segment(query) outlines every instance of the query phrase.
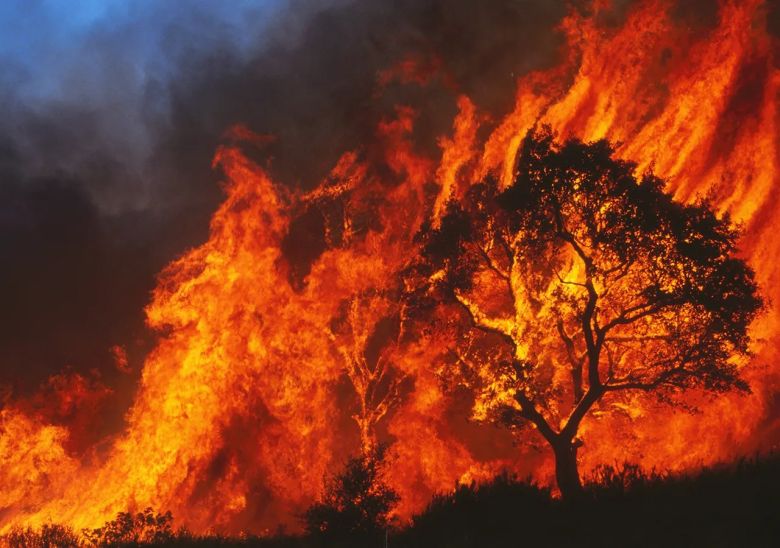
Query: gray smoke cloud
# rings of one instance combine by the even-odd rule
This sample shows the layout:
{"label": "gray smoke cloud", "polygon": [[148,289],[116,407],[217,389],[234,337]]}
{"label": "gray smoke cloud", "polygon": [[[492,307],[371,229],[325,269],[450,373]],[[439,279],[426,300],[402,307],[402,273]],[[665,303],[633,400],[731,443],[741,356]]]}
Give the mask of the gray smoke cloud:
{"label": "gray smoke cloud", "polygon": [[[221,199],[217,175],[210,169],[211,158],[227,127],[237,123],[279,137],[265,152],[273,175],[286,184],[310,187],[323,176],[342,152],[369,141],[376,123],[398,101],[422,106],[420,146],[436,146],[434,137],[448,132],[455,111],[454,92],[442,82],[425,89],[397,86],[379,101],[374,92],[379,72],[411,54],[438,59],[458,91],[469,94],[482,109],[498,114],[511,108],[516,77],[556,62],[562,39],[556,28],[569,9],[587,9],[587,2],[558,0],[324,0],[135,2],[91,0],[78,4],[11,0],[0,7],[0,98],[4,107],[0,123],[0,369],[0,384],[14,383],[27,390],[67,364],[78,370],[99,369],[110,382],[134,385],[112,367],[111,345],[125,345],[136,371],[153,338],[143,326],[143,312],[157,272],[174,257],[206,238],[209,218]],[[696,2],[698,7],[684,9],[680,17],[705,17],[710,2]],[[623,18],[631,2],[616,2],[613,24]]]}

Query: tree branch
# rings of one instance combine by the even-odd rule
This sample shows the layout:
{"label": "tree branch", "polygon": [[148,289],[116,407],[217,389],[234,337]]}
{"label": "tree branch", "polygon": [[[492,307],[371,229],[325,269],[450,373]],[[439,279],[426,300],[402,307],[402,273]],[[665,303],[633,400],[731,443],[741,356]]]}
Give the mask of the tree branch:
{"label": "tree branch", "polygon": [[586,393],[576,406],[568,418],[564,427],[560,433],[560,437],[567,440],[572,440],[575,436],[581,422],[596,401],[604,394],[604,387],[600,385],[597,387],[590,387]]}
{"label": "tree branch", "polygon": [[565,280],[561,277],[559,272],[558,274],[557,270],[555,273],[560,283],[567,285],[571,285],[578,286],[583,288],[587,288],[586,284]]}
{"label": "tree branch", "polygon": [[[605,334],[616,326],[630,324],[644,317],[657,313],[665,308],[674,304],[673,300],[660,303],[644,303],[630,307],[624,310],[617,316],[611,320],[599,330]],[[636,312],[635,315],[631,313]],[[644,310],[641,308],[647,308]]]}
{"label": "tree branch", "polygon": [[589,273],[586,278],[586,285],[588,292],[588,300],[581,319],[583,334],[586,343],[588,362],[588,375],[589,391],[599,388],[601,384],[598,367],[600,359],[600,353],[603,342],[603,334],[596,324],[597,337],[594,339],[592,323],[594,318],[598,296]]}
{"label": "tree branch", "polygon": [[454,291],[455,300],[467,313],[473,328],[498,335],[510,344],[515,352],[517,348],[517,344],[514,339],[511,332],[500,328],[498,323],[503,320],[489,318],[483,313],[472,303],[467,299]]}
{"label": "tree branch", "polygon": [[488,251],[484,249],[481,245],[476,245],[479,252],[485,260],[487,267],[502,279],[509,283],[510,281],[510,274],[502,270],[493,260],[490,256]]}
{"label": "tree branch", "polygon": [[536,408],[532,401],[522,390],[518,390],[515,395],[515,399],[521,407],[521,415],[535,425],[541,434],[549,443],[553,444],[559,437],[559,433],[555,432],[547,421]]}
{"label": "tree branch", "polygon": [[[679,374],[689,372],[684,368],[690,361],[691,357],[691,353],[686,353],[686,355],[679,358],[679,363],[673,367],[662,371],[653,379],[648,381],[634,380],[629,376],[609,384],[604,387],[606,391],[614,391],[631,389],[635,389],[649,391],[657,388],[663,384],[667,383],[675,376]],[[660,360],[653,365],[661,365],[665,362],[669,363],[675,360]]]}
{"label": "tree branch", "polygon": [[573,385],[574,405],[583,397],[582,380],[582,368],[584,356],[578,359],[576,355],[576,350],[574,342],[566,332],[562,321],[559,317],[557,324],[557,329],[560,336],[564,343],[571,368],[572,381]]}

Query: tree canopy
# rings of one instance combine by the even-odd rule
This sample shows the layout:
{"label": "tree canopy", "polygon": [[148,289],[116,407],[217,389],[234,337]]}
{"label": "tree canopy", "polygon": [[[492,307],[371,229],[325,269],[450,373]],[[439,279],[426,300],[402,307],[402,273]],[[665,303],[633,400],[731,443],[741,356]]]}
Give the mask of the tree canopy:
{"label": "tree canopy", "polygon": [[762,305],[751,268],[737,256],[738,233],[727,214],[717,215],[706,198],[690,205],[677,202],[664,188],[664,181],[649,173],[637,180],[634,164],[614,158],[614,149],[606,140],[587,144],[573,139],[558,145],[549,129],[529,133],[518,154],[516,177],[507,189],[487,180],[471,187],[462,199],[450,203],[438,226],[428,225],[420,231],[421,259],[408,273],[409,300],[419,308],[452,307],[460,314],[458,341],[447,370],[476,389],[475,417],[514,426],[531,422],[555,450],[560,490],[577,491],[580,482],[576,471],[577,429],[589,410],[603,396],[631,390],[647,391],[673,403],[685,389],[698,388],[718,393],[750,390],[739,374],[740,363],[749,353],[748,327]]}

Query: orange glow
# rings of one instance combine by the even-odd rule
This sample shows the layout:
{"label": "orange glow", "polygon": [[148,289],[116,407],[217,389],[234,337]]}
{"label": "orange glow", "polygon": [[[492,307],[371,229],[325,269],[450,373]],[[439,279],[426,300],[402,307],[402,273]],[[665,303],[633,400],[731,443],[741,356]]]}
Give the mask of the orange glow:
{"label": "orange glow", "polygon": [[[467,420],[484,416],[483,401],[451,392],[442,383],[436,367],[454,339],[447,318],[412,342],[403,342],[404,313],[394,296],[399,273],[415,253],[414,235],[425,222],[437,223],[448,199],[457,199],[470,184],[489,178],[504,186],[513,179],[516,152],[525,133],[535,125],[548,124],[558,136],[617,141],[619,155],[664,178],[677,198],[687,202],[705,194],[743,226],[742,248],[771,307],[780,302],[780,197],[777,42],[766,31],[761,0],[722,0],[718,27],[697,33],[676,23],[666,0],[645,0],[634,7],[620,27],[604,27],[597,16],[569,15],[560,26],[567,40],[558,66],[519,78],[513,111],[493,120],[467,96],[458,94],[451,133],[438,139],[440,154],[429,157],[414,143],[417,110],[398,104],[393,116],[380,120],[372,143],[344,154],[321,184],[308,193],[289,190],[241,153],[238,143],[218,149],[213,164],[224,173],[226,198],[211,220],[209,240],[175,260],[162,272],[146,313],[149,327],[159,333],[159,342],[145,361],[136,399],[127,414],[125,429],[98,451],[77,455],[67,441],[80,429],[11,406],[0,411],[0,533],[16,525],[38,525],[51,521],[79,528],[100,526],[118,512],[149,507],[172,512],[178,522],[200,532],[206,529],[272,531],[279,523],[298,529],[297,517],[322,492],[323,480],[351,456],[379,441],[391,441],[387,482],[402,496],[397,513],[404,520],[423,508],[434,493],[452,489],[456,483],[486,479],[505,469],[552,484],[551,458],[526,447],[539,441],[533,431],[520,433],[520,445],[508,434]],[[580,465],[584,474],[599,464],[627,460],[662,469],[688,469],[764,449],[771,392],[780,383],[778,311],[770,308],[752,327],[756,357],[743,367],[753,395],[690,396],[701,413],[692,415],[662,406],[640,393],[596,408],[582,423]],[[328,200],[340,201],[340,218],[327,217],[327,249],[314,260],[301,288],[292,286],[282,242],[301,208],[324,208]],[[380,92],[394,77],[405,85],[428,86],[441,65],[405,62],[378,76]],[[378,318],[397,317],[400,333],[371,359],[365,359]],[[227,134],[231,142],[271,140],[240,125]],[[517,335],[532,318],[517,313],[497,327]],[[367,404],[367,392],[380,382],[384,396]],[[348,331],[333,330],[334,318],[347,317]],[[128,368],[124,351],[117,348],[117,368]],[[395,371],[393,380],[381,381],[381,366]],[[548,312],[542,307],[533,312],[541,319]]]}

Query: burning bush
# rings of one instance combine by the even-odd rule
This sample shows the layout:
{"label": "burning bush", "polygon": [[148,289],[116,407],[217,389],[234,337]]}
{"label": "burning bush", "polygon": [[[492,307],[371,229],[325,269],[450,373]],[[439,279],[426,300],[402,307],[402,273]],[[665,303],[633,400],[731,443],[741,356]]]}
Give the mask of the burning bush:
{"label": "burning bush", "polygon": [[379,545],[380,540],[390,525],[390,514],[399,496],[384,483],[381,473],[384,461],[385,449],[381,447],[371,454],[358,456],[349,460],[344,470],[331,480],[322,498],[308,509],[304,517],[307,532],[326,546],[339,545],[353,545],[358,546]]}
{"label": "burning bush", "polygon": [[173,515],[169,512],[163,514],[155,513],[151,508],[147,508],[142,512],[134,513],[128,512],[120,512],[114,520],[108,522],[102,527],[96,529],[83,531],[83,535],[86,541],[95,546],[116,546],[146,544],[164,544],[173,540],[175,535],[172,526]]}
{"label": "burning bush", "polygon": [[9,533],[5,538],[0,537],[0,543],[6,543],[11,548],[68,548],[80,546],[81,540],[77,534],[69,527],[57,524],[45,524],[39,529],[35,529],[30,527],[24,528],[16,528]]}

